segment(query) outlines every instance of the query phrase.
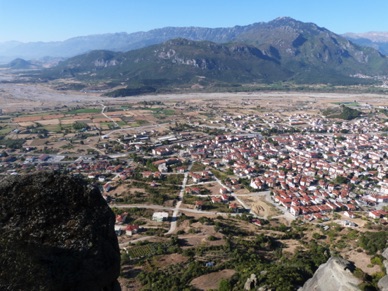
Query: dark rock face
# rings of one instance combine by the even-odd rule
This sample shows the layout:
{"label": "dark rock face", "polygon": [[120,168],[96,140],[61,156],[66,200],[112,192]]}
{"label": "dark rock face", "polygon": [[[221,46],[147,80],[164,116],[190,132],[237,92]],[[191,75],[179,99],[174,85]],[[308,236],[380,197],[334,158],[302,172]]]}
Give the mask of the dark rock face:
{"label": "dark rock face", "polygon": [[98,189],[90,186],[82,179],[55,173],[42,172],[23,176],[11,176],[0,181],[0,290],[120,290],[117,280],[120,270],[120,253],[117,240],[114,231],[114,215],[102,197]]}

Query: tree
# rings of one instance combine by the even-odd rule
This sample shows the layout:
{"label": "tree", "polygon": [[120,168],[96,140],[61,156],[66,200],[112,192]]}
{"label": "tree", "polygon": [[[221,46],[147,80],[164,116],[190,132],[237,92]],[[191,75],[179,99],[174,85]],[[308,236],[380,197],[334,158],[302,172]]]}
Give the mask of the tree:
{"label": "tree", "polygon": [[75,121],[77,122],[73,123],[73,125],[72,125],[75,130],[80,130],[89,128],[87,124],[84,122]]}

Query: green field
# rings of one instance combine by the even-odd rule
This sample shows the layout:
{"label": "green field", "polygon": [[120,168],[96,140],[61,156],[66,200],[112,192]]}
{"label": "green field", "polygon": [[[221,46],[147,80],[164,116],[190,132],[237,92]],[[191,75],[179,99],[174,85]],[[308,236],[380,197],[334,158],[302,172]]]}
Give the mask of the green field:
{"label": "green field", "polygon": [[0,135],[5,135],[12,131],[12,128],[6,127],[1,129],[0,130]]}
{"label": "green field", "polygon": [[127,253],[131,258],[135,258],[148,257],[154,255],[158,253],[164,253],[164,251],[168,246],[170,244],[162,243],[153,243],[141,246],[136,246],[129,249],[128,249]]}
{"label": "green field", "polygon": [[96,113],[101,113],[102,108],[80,108],[82,109],[77,109],[71,110],[65,113],[68,114],[79,114]]}
{"label": "green field", "polygon": [[162,108],[158,107],[156,108],[145,108],[145,110],[149,110],[152,111],[155,116],[162,115],[170,116],[175,114],[175,110]]}
{"label": "green field", "polygon": [[344,105],[352,107],[358,107],[361,105],[357,102],[333,102],[332,104],[340,105]]}
{"label": "green field", "polygon": [[62,131],[62,129],[60,125],[58,124],[54,124],[56,125],[47,125],[43,126],[43,128],[50,132],[54,132],[58,133]]}

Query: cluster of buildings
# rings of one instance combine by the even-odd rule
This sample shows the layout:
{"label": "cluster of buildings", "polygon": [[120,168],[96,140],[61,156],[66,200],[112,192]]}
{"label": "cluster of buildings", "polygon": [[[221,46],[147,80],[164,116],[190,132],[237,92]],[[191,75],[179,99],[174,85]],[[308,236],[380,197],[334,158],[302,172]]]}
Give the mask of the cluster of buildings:
{"label": "cluster of buildings", "polygon": [[[152,159],[154,169],[141,172],[143,178],[161,179],[168,172],[183,173],[188,169],[185,165],[196,161],[227,174],[230,179],[226,181],[230,189],[239,189],[243,185],[253,191],[268,190],[272,192],[273,202],[281,205],[294,216],[304,216],[310,219],[325,219],[328,213],[344,210],[350,218],[356,210],[368,209],[368,217],[380,219],[388,216],[383,209],[373,209],[379,204],[388,202],[388,149],[387,122],[376,117],[364,117],[351,121],[331,120],[319,115],[298,114],[286,115],[267,113],[259,116],[254,114],[242,115],[225,114],[216,119],[206,120],[204,124],[190,124],[191,131],[177,132],[161,137],[153,131],[123,137],[118,141],[123,147],[122,154],[130,152],[147,159]],[[81,157],[75,160],[68,160],[63,156],[45,154],[20,156],[4,150],[0,154],[2,169],[12,169],[12,173],[27,171],[32,167],[39,169],[62,169],[72,173],[81,174],[91,179],[96,179],[104,185],[103,190],[107,193],[112,187],[114,179],[124,180],[135,175],[136,164],[129,165],[129,155],[119,161],[103,156],[97,158],[89,157]],[[214,179],[210,170],[200,172],[190,173],[193,183],[200,183]],[[219,129],[223,134],[212,135],[204,132],[206,127]],[[117,141],[117,137],[102,136],[103,142],[109,143],[110,139]],[[228,193],[219,193],[219,199],[227,201]],[[186,189],[192,194],[199,192],[196,186]]]}
{"label": "cluster of buildings", "polygon": [[[378,203],[388,203],[388,139],[383,130],[386,125],[373,119],[366,119],[349,122],[331,122],[324,119],[309,119],[304,116],[295,116],[291,121],[306,125],[310,124],[314,132],[304,132],[309,129],[305,126],[302,133],[300,128],[293,133],[289,132],[266,137],[258,134],[233,134],[221,135],[198,142],[192,143],[189,148],[190,158],[232,172],[239,179],[248,179],[252,191],[271,190],[273,194],[273,201],[281,205],[295,216],[304,216],[310,219],[326,219],[329,212],[342,211],[349,217],[354,217],[353,212],[362,209],[370,209],[368,216],[374,218],[386,218],[388,213],[383,210],[372,210]],[[237,120],[224,118],[223,121],[228,122],[238,128],[246,128],[259,118],[251,115],[246,117],[240,115]],[[273,117],[273,127],[284,122],[278,118]]]}

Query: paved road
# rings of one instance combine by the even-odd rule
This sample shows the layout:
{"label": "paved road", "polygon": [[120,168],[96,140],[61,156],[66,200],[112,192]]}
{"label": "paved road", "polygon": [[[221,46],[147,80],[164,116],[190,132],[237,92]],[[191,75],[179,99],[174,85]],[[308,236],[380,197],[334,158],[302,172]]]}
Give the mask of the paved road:
{"label": "paved road", "polygon": [[230,192],[232,197],[242,205],[244,209],[250,211],[248,212],[254,216],[254,217],[259,218],[244,202],[240,199],[239,198],[230,188],[223,184],[221,180],[214,176],[215,180],[219,183],[219,185],[225,188]]}
{"label": "paved road", "polygon": [[[109,205],[113,208],[137,208],[152,209],[156,210],[175,211],[177,207],[169,207],[158,205],[135,204],[111,204]],[[216,212],[199,210],[188,208],[183,208],[179,207],[179,211],[182,212],[186,212],[198,214],[202,214],[221,215],[228,215],[231,213]]]}
{"label": "paved road", "polygon": [[284,218],[289,222],[291,222],[296,219],[295,218],[293,215],[282,206],[274,202],[271,197],[269,193],[268,192],[265,196],[267,202],[271,203],[271,205],[272,205],[282,212],[283,214],[276,216],[271,217],[273,218]]}
{"label": "paved road", "polygon": [[[186,185],[188,178],[188,173],[187,171],[184,175],[184,178],[182,183],[181,188],[179,195],[179,200],[177,203],[172,216],[171,221],[170,228],[166,235],[171,234],[174,232],[177,226],[177,218],[179,211],[180,207],[182,203],[183,198]],[[192,166],[192,163],[187,170],[190,171]]]}
{"label": "paved road", "polygon": [[126,250],[126,247],[130,244],[135,244],[135,243],[143,241],[152,239],[153,238],[155,237],[153,236],[144,236],[146,237],[142,237],[134,240],[124,242],[119,244],[119,248],[122,249]]}

